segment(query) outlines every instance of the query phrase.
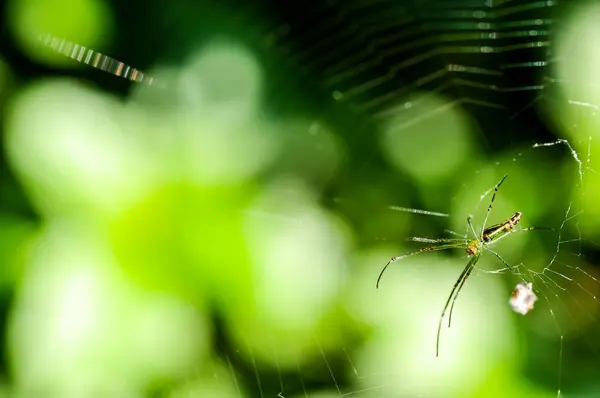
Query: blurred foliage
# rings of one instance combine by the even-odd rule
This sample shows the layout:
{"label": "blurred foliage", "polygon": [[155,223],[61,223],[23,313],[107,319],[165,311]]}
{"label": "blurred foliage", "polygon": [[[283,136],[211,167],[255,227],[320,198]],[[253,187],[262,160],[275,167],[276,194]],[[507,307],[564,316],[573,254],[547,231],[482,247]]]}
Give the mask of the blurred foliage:
{"label": "blurred foliage", "polygon": [[[474,96],[409,84],[400,93],[389,87],[361,103],[360,93],[371,79],[332,90],[331,81],[295,63],[312,52],[293,47],[311,35],[294,31],[295,22],[280,23],[295,7],[275,12],[266,4],[131,3],[126,5],[81,1],[7,3],[4,16],[11,44],[0,69],[0,99],[3,106],[3,146],[0,209],[0,279],[4,344],[0,395],[19,397],[124,397],[333,396],[554,397],[559,389],[576,394],[598,394],[600,289],[594,242],[598,229],[597,148],[594,101],[594,49],[572,37],[573,31],[594,36],[594,7],[556,29],[558,51],[572,50],[574,41],[582,45],[555,67],[555,80],[582,77],[576,84],[554,85],[530,106],[500,104],[495,86]],[[412,236],[436,238],[472,235],[465,220],[470,214],[481,229],[494,185],[506,174],[510,175],[498,193],[488,226],[522,210],[525,226],[554,226],[558,230],[516,234],[494,247],[516,272],[501,272],[502,264],[490,253],[484,256],[458,299],[451,328],[442,328],[441,357],[435,358],[435,335],[441,306],[466,262],[464,253],[427,253],[393,265],[376,291],[376,275],[391,256],[420,247],[405,240]],[[164,86],[132,86],[126,81],[70,61],[63,64],[77,72],[44,69],[68,58],[42,56],[39,31],[107,51],[115,42],[111,56],[140,64]],[[506,304],[514,285],[522,279],[534,281],[540,296],[534,312],[520,318]],[[450,218],[390,210],[390,205],[448,213]],[[437,59],[425,62],[415,77],[437,67]],[[352,65],[352,50],[340,58]],[[370,113],[373,102],[386,107]],[[533,147],[539,142],[558,142],[549,146]],[[543,117],[532,129],[532,117]],[[364,40],[359,34],[348,46]],[[340,61],[329,59],[332,70]]]}

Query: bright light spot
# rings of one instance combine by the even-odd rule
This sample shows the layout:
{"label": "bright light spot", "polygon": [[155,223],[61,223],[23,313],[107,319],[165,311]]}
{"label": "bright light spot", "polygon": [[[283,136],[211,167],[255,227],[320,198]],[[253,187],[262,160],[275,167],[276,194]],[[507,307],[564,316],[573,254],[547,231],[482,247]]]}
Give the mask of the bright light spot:
{"label": "bright light spot", "polygon": [[341,222],[319,209],[306,195],[306,188],[285,183],[281,186],[271,187],[257,203],[257,207],[274,212],[273,217],[263,217],[251,213],[248,217],[249,226],[247,234],[254,257],[255,281],[261,312],[268,319],[284,323],[287,327],[304,328],[314,325],[345,281],[345,256],[348,245],[345,238]]}
{"label": "bright light spot", "polygon": [[596,87],[600,82],[600,74],[598,70],[600,63],[600,50],[596,44],[600,39],[600,27],[597,22],[600,17],[600,5],[591,3],[582,7],[570,19],[563,30],[559,31],[555,71],[556,77],[559,81],[568,81],[568,84],[560,86],[566,91],[567,98],[582,101],[594,103],[600,106],[600,96]]}
{"label": "bright light spot", "polygon": [[9,321],[9,344],[16,390],[26,396],[32,392],[46,396],[67,396],[78,393],[82,396],[131,396],[148,383],[158,378],[182,377],[190,374],[208,347],[206,322],[198,316],[198,311],[175,299],[139,290],[119,273],[108,250],[101,248],[101,238],[86,229],[65,223],[51,222],[35,247]]}
{"label": "bright light spot", "polygon": [[[554,78],[559,82],[555,85],[563,94],[567,101],[551,101],[546,104],[546,112],[561,128],[561,134],[573,138],[574,145],[580,146],[578,150],[584,151],[589,137],[594,137],[596,142],[600,141],[600,123],[599,118],[595,116],[600,108],[600,93],[598,89],[600,82],[600,49],[596,44],[600,39],[600,27],[597,22],[600,17],[600,6],[594,3],[590,3],[579,8],[569,19],[563,28],[557,32],[557,48],[553,72]],[[583,123],[581,109],[586,109],[592,117],[587,117]]]}
{"label": "bright light spot", "polygon": [[82,207],[121,208],[131,196],[136,196],[148,181],[144,174],[150,167],[150,160],[146,160],[136,143],[124,132],[119,120],[121,108],[107,99],[71,82],[53,82],[35,86],[23,93],[14,101],[7,125],[7,147],[11,161],[30,189],[34,200],[43,212],[71,211]]}
{"label": "bright light spot", "polygon": [[[383,153],[392,164],[417,179],[430,181],[444,178],[453,174],[472,151],[471,136],[472,125],[466,113],[462,111],[457,103],[452,103],[447,99],[431,94],[425,94],[409,98],[410,102],[404,102],[399,106],[389,112],[390,116],[386,123],[383,138],[380,142]],[[406,104],[412,105],[407,108]]]}
{"label": "bright light spot", "polygon": [[[600,39],[600,26],[598,22],[600,15],[600,5],[594,2],[590,2],[578,7],[561,29],[557,31],[555,64],[552,77],[558,82],[552,87],[562,92],[563,101],[546,101],[544,111],[559,129],[558,135],[568,138],[575,151],[581,155],[585,173],[587,168],[598,171],[600,163],[600,157],[587,155],[588,154],[597,154],[600,149],[600,90],[600,49],[597,44]],[[575,195],[575,201],[580,203],[587,217],[581,218],[580,228],[583,233],[589,234],[588,239],[600,236],[598,225],[600,221],[600,208],[597,203],[600,187],[598,173],[586,173],[586,178],[581,195]]]}
{"label": "bright light spot", "polygon": [[105,2],[94,0],[11,0],[7,6],[8,11],[5,15],[5,23],[10,27],[11,31],[28,55],[40,61],[80,66],[65,57],[53,55],[46,51],[42,51],[38,35],[47,33],[73,41],[94,48],[100,45],[102,40],[110,39],[112,23],[109,10]]}
{"label": "bright light spot", "polygon": [[210,106],[213,110],[226,113],[215,116],[246,117],[245,113],[249,108],[253,112],[258,109],[260,91],[262,87],[262,79],[260,67],[252,53],[243,47],[234,43],[222,41],[214,41],[197,54],[191,57],[182,70],[179,86],[183,93],[194,96],[199,95],[200,102],[194,105]]}
{"label": "bright light spot", "polygon": [[234,321],[235,333],[252,347],[254,354],[283,368],[293,368],[316,348],[316,340],[322,349],[343,344],[342,336],[337,337],[334,331],[337,324],[335,317],[331,319],[327,316],[333,309],[338,295],[346,280],[349,239],[348,232],[341,221],[321,210],[307,192],[307,188],[290,181],[284,181],[270,187],[248,212],[246,234],[254,271],[252,284],[255,292],[252,302],[256,308],[250,309],[256,316]]}
{"label": "bright light spot", "polygon": [[204,184],[231,182],[248,179],[263,169],[273,160],[276,150],[276,132],[273,125],[264,119],[260,112],[261,69],[251,53],[243,47],[230,43],[217,41],[204,48],[201,52],[191,57],[186,65],[172,76],[175,101],[173,106],[173,98],[167,98],[171,112],[165,119],[171,134],[175,133],[179,140],[174,148],[176,152],[174,158],[177,170],[185,174],[192,180]]}

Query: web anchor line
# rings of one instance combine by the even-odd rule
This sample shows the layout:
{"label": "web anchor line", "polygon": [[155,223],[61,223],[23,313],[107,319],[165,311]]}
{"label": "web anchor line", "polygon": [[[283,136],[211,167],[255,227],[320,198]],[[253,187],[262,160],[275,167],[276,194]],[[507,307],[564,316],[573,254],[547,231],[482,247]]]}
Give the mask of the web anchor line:
{"label": "web anchor line", "polygon": [[39,35],[38,39],[43,45],[57,53],[100,70],[131,81],[136,83],[148,85],[156,85],[155,78],[118,60],[86,47],[70,41],[46,33]]}

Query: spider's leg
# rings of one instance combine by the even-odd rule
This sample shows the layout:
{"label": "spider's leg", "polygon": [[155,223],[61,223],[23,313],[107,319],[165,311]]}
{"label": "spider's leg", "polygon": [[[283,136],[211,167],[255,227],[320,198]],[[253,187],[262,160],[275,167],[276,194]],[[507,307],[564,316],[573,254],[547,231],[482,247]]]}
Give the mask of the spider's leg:
{"label": "spider's leg", "polygon": [[511,232],[511,233],[522,232],[533,230],[541,230],[552,231],[556,231],[556,228],[546,227],[528,227],[526,228],[516,229]]}
{"label": "spider's leg", "polygon": [[498,253],[491,249],[488,249],[490,248],[484,246],[485,250],[486,250],[490,252],[496,256],[511,272],[513,271],[513,267],[508,264]]}
{"label": "spider's leg", "polygon": [[463,248],[467,245],[463,242],[454,242],[452,243],[447,243],[434,246],[427,247],[411,252],[398,256],[394,257],[387,263],[378,276],[376,284],[376,288],[378,288],[381,278],[384,273],[390,264],[410,256],[426,252],[444,250],[455,248]]}
{"label": "spider's leg", "polygon": [[466,239],[461,239],[443,238],[437,239],[422,237],[410,237],[406,240],[411,241],[425,243],[466,243]]}
{"label": "spider's leg", "polygon": [[458,296],[464,285],[466,281],[469,277],[473,269],[475,264],[474,263],[464,276],[455,294],[450,307],[448,322],[448,328],[450,328],[453,311],[454,306]]}
{"label": "spider's leg", "polygon": [[464,240],[468,239],[465,233],[464,235],[448,229],[444,229],[444,232],[449,234],[452,235],[457,236],[463,239]]}
{"label": "spider's leg", "polygon": [[473,233],[476,240],[480,238],[477,234],[473,225],[472,220],[472,216],[468,216],[470,217],[467,217],[467,221],[468,225]]}
{"label": "spider's leg", "polygon": [[494,192],[491,200],[487,210],[486,216],[484,220],[484,222],[482,226],[481,235],[482,236],[486,226],[488,218],[494,203],[496,195],[500,186],[504,181],[507,177],[507,175],[505,175],[496,185],[494,188]]}
{"label": "spider's leg", "polygon": [[513,230],[509,233],[507,233],[496,238],[494,238],[493,242],[495,243],[504,238],[511,235],[511,234],[519,232],[524,232],[534,230],[557,231],[556,230],[555,228],[543,227],[527,227],[529,228],[525,228]]}
{"label": "spider's leg", "polygon": [[441,327],[443,319],[450,303],[453,297],[459,286],[462,287],[463,279],[467,279],[464,277],[469,274],[472,270],[479,259],[480,254],[476,254],[478,255],[473,256],[468,263],[461,273],[459,277],[453,287],[440,316],[439,321],[437,333],[436,346],[436,357],[439,356],[439,346]]}

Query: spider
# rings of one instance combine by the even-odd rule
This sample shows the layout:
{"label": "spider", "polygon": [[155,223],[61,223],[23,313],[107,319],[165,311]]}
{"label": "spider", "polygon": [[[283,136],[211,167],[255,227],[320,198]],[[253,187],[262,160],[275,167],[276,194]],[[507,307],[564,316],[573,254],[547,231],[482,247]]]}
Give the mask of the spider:
{"label": "spider", "polygon": [[450,311],[448,319],[448,326],[450,328],[453,309],[458,296],[468,278],[484,251],[488,251],[496,256],[508,269],[512,271],[512,267],[497,253],[490,248],[489,246],[513,233],[534,230],[555,230],[552,228],[545,228],[533,227],[518,229],[514,229],[522,217],[522,212],[517,212],[503,222],[487,227],[485,227],[498,191],[501,185],[507,177],[507,174],[494,186],[494,192],[490,201],[480,235],[476,232],[472,222],[472,218],[470,215],[467,219],[468,226],[473,233],[474,239],[470,240],[466,238],[462,239],[426,239],[422,240],[436,244],[394,257],[387,263],[380,273],[377,280],[376,288],[378,288],[382,276],[390,264],[408,257],[414,255],[426,252],[453,249],[457,248],[466,250],[469,261],[459,276],[450,293],[440,316],[438,325],[436,341],[436,357],[439,356],[439,347],[441,327],[444,317],[449,306],[450,306]]}

